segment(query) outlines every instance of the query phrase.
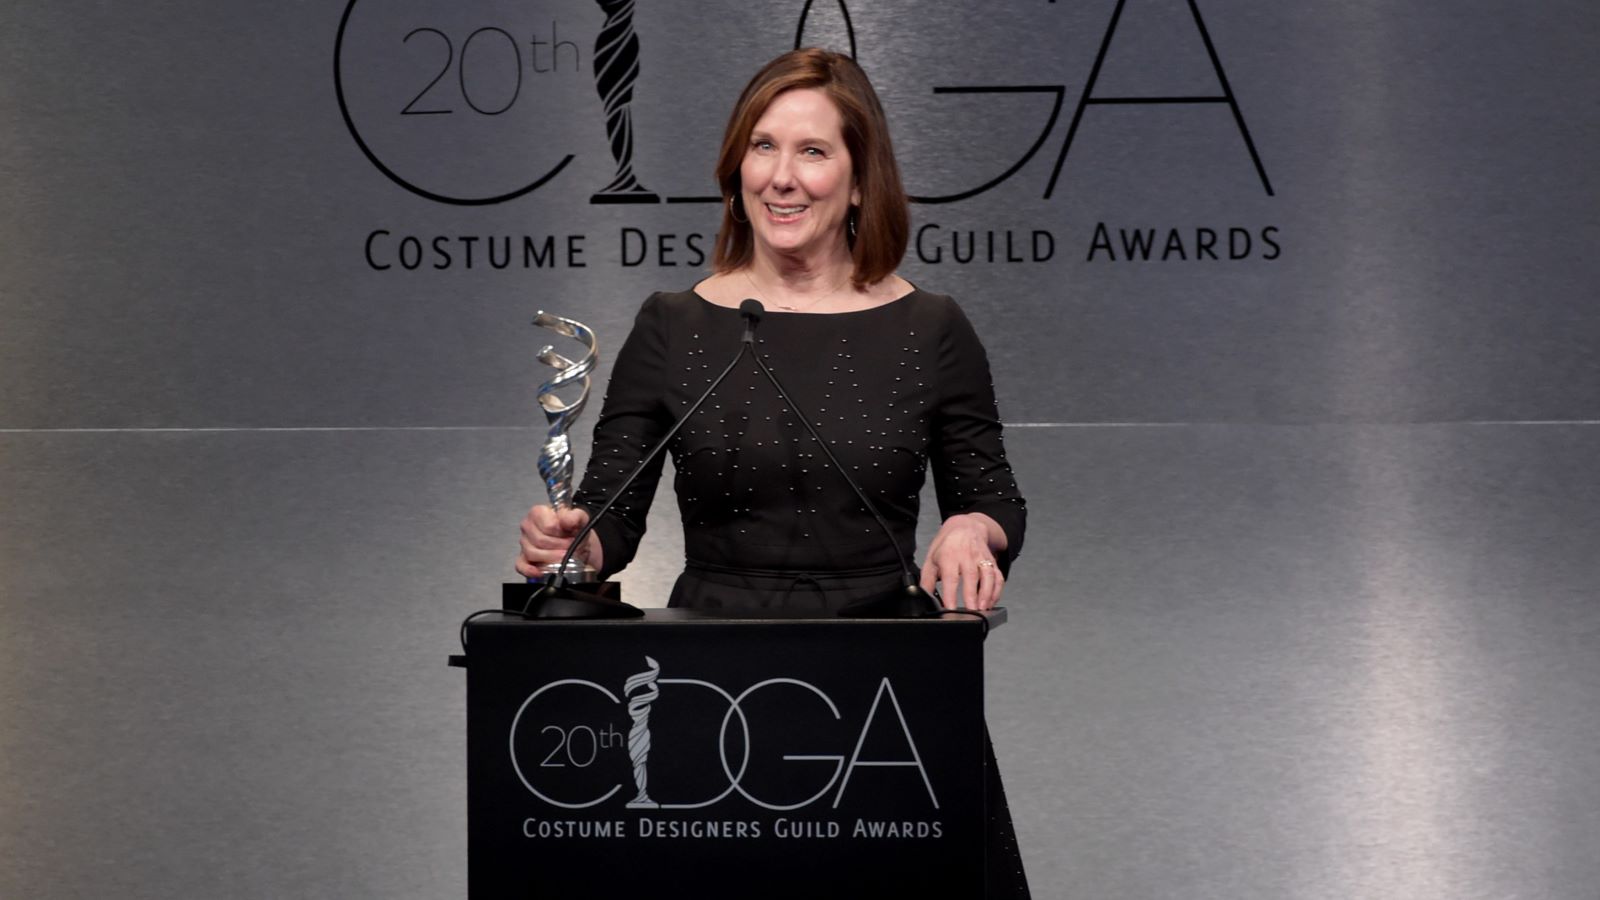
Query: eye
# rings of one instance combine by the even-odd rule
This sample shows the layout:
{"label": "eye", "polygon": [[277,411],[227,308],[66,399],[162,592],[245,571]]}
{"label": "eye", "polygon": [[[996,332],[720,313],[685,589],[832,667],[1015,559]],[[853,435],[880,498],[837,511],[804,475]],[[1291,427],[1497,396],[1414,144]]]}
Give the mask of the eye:
{"label": "eye", "polygon": [[816,147],[807,147],[802,151],[804,154],[813,158],[821,158],[825,157],[824,151]]}
{"label": "eye", "polygon": [[771,141],[764,139],[754,139],[751,143],[751,149],[758,151],[768,151],[772,149],[773,145]]}

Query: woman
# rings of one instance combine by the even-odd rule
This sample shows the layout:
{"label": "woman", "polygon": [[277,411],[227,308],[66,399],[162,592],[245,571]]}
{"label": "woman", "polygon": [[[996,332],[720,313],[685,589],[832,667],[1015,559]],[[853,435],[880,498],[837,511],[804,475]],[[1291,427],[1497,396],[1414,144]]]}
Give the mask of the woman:
{"label": "woman", "polygon": [[[809,48],[775,58],[747,84],[730,118],[715,171],[725,203],[710,276],[685,293],[657,293],[647,300],[617,358],[576,508],[560,512],[538,505],[524,518],[518,571],[527,577],[563,556],[573,536],[732,357],[743,329],[738,304],[752,296],[767,307],[757,351],[882,513],[902,546],[913,546],[921,485],[931,464],[943,521],[921,566],[921,585],[940,591],[945,607],[991,608],[1002,598],[1006,571],[1022,545],[1026,507],[1006,462],[986,356],[971,326],[951,299],[920,290],[893,272],[907,249],[908,210],[883,111],[864,73],[849,57]],[[826,612],[891,591],[900,583],[901,563],[865,508],[754,365],[736,369],[672,442],[676,492],[685,531],[686,566],[669,599],[669,606],[724,609],[779,608]],[[660,459],[619,500],[578,551],[605,577],[625,567],[638,547],[660,472]],[[1028,895],[997,776],[992,776],[991,870],[1008,881],[990,896]]]}
{"label": "woman", "polygon": [[[742,325],[736,309],[747,296],[762,300],[770,314],[762,329],[761,351],[787,389],[872,497],[905,547],[913,544],[920,486],[931,461],[944,522],[926,553],[920,581],[930,591],[940,584],[944,605],[992,608],[1002,596],[1005,574],[1021,546],[1026,510],[1004,455],[986,359],[971,326],[950,299],[919,290],[893,272],[906,248],[910,224],[883,111],[864,73],[849,57],[812,49],[787,53],[767,65],[745,88],[730,119],[715,172],[726,202],[711,275],[688,292],[651,296],[617,359],[577,507],[558,516],[548,506],[535,507],[524,520],[519,573],[535,576],[539,565],[558,560],[589,515],[716,374],[708,367],[736,349]],[[894,587],[900,570],[891,548],[845,484],[835,475],[753,366],[733,374],[717,393],[732,402],[706,406],[672,447],[689,566],[670,599],[673,606],[817,606],[830,610]],[[637,481],[579,551],[605,576],[624,568],[638,547],[660,465]]]}

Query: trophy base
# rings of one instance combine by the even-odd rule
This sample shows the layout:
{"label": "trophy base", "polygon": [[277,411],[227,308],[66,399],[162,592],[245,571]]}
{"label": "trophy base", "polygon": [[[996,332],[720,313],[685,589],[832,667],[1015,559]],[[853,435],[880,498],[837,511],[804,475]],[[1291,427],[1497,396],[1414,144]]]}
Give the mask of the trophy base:
{"label": "trophy base", "polygon": [[577,586],[599,582],[597,570],[586,562],[578,559],[569,560],[564,568],[558,563],[549,563],[541,566],[542,577],[538,581],[548,581],[551,576],[560,574],[568,585]]}

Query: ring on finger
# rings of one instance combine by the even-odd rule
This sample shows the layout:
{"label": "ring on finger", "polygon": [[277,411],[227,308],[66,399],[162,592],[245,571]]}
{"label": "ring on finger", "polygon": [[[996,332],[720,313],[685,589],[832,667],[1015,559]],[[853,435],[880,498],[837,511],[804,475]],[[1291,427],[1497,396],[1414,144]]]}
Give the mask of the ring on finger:
{"label": "ring on finger", "polygon": [[983,569],[989,569],[995,567],[995,563],[993,560],[985,559],[977,561],[977,566]]}

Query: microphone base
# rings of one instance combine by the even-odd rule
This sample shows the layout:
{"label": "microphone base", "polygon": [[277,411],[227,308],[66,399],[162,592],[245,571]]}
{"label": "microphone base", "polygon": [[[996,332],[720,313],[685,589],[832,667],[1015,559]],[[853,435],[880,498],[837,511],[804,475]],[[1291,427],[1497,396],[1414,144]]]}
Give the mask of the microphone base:
{"label": "microphone base", "polygon": [[845,606],[837,612],[838,617],[853,618],[922,618],[941,614],[943,609],[940,603],[917,584],[897,589],[884,595]]}
{"label": "microphone base", "polygon": [[621,588],[620,583],[591,581],[587,583],[571,584],[555,587],[546,582],[504,584],[502,592],[502,608],[536,619],[606,619],[643,618],[643,610],[621,601]]}

